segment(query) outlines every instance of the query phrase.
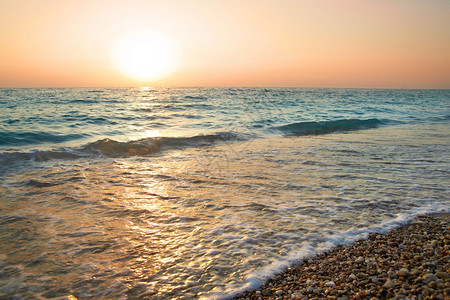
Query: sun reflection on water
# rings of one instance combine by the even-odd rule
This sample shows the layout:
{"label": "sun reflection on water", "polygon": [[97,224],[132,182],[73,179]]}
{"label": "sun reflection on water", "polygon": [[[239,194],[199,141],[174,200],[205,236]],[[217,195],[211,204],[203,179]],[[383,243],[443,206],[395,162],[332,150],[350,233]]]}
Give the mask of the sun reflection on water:
{"label": "sun reflection on water", "polygon": [[[5,246],[9,253],[6,259],[10,265],[20,264],[26,258],[29,262],[27,277],[41,279],[42,273],[49,278],[45,285],[57,287],[64,285],[74,291],[79,298],[182,298],[188,293],[202,297],[242,286],[248,278],[269,268],[267,260],[282,262],[305,254],[307,250],[323,247],[326,236],[344,233],[358,226],[366,227],[378,222],[397,209],[409,209],[411,199],[445,198],[443,190],[434,191],[432,196],[426,187],[435,184],[433,176],[423,183],[424,166],[419,159],[413,164],[408,152],[399,152],[400,147],[408,147],[404,140],[386,141],[386,130],[365,140],[361,133],[338,134],[326,137],[259,139],[251,143],[218,144],[207,149],[193,147],[135,156],[100,157],[84,160],[48,161],[45,169],[26,178],[45,181],[49,186],[44,188],[22,182],[20,191],[7,197],[21,209],[15,213],[17,222],[2,224],[9,232],[18,236]],[[34,228],[44,228],[43,232],[23,230],[19,225],[23,214]],[[409,169],[408,178],[404,177],[404,167]],[[412,190],[411,185],[423,188]],[[373,144],[375,138],[381,140]]]}

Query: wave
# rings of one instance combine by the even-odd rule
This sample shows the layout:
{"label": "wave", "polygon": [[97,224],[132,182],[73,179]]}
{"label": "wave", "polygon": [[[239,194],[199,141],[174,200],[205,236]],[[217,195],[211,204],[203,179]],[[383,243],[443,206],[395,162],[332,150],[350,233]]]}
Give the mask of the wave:
{"label": "wave", "polygon": [[[10,165],[22,161],[30,160],[33,161],[45,161],[55,159],[75,159],[90,156],[96,156],[100,155],[110,157],[144,156],[154,154],[164,150],[189,148],[196,147],[206,147],[217,143],[225,142],[243,141],[258,137],[256,135],[240,133],[230,131],[211,134],[199,135],[188,137],[157,137],[147,138],[125,142],[117,141],[109,138],[101,139],[77,148],[72,148],[68,147],[49,150],[36,150],[28,152],[18,152],[9,151],[0,153],[0,164],[5,165]],[[375,128],[388,122],[377,119],[369,119],[365,120],[353,119],[344,119],[344,120],[317,122],[300,122],[272,128],[285,135],[292,136],[315,135],[327,134],[335,132],[350,131],[372,128]],[[55,143],[85,138],[85,134],[76,134],[60,135],[42,132],[34,133],[25,133],[12,134],[8,133],[0,133],[0,144],[7,145],[29,145],[30,141],[44,143]]]}
{"label": "wave", "polygon": [[189,137],[159,137],[147,138],[134,141],[124,142],[120,142],[110,139],[104,139],[88,144],[82,148],[82,152],[93,153],[100,153],[106,156],[113,157],[153,154],[162,150],[173,149],[180,149],[185,148],[210,146],[215,143],[219,142],[234,141],[242,141],[248,139],[247,135],[230,132],[220,132],[220,133],[205,135],[200,135]]}
{"label": "wave", "polygon": [[69,103],[80,104],[95,104],[104,102],[98,99],[73,99],[69,101]]}
{"label": "wave", "polygon": [[84,138],[88,135],[84,134],[59,134],[47,132],[0,132],[0,144],[3,146],[20,146],[33,144],[54,143],[58,143],[80,139]]}
{"label": "wave", "polygon": [[294,136],[315,135],[330,134],[328,133],[339,132],[353,131],[357,130],[375,128],[387,123],[387,121],[373,118],[375,119],[359,120],[361,119],[347,119],[331,121],[315,122],[304,122],[294,123],[278,127],[274,127],[274,129],[281,132],[286,135]]}
{"label": "wave", "polygon": [[126,142],[120,142],[109,138],[98,140],[80,147],[81,148],[64,148],[53,150],[36,150],[28,152],[13,152],[11,151],[0,153],[0,165],[5,166],[28,160],[41,162],[56,159],[76,159],[85,157],[103,155],[101,156],[114,157],[143,156],[153,154],[164,150],[211,146],[211,145],[222,142],[242,141],[250,139],[250,135],[231,132],[220,132],[214,134],[204,135],[200,135],[189,137],[159,137],[147,138]]}
{"label": "wave", "polygon": [[438,116],[430,118],[431,121],[436,122],[446,122],[450,121],[450,115],[441,115],[443,116]]}
{"label": "wave", "polygon": [[12,165],[25,161],[31,161],[42,162],[51,160],[56,159],[76,159],[81,157],[86,156],[81,153],[76,153],[70,149],[65,149],[61,150],[36,150],[28,152],[6,152],[0,153],[0,167],[4,167],[7,168]]}
{"label": "wave", "polygon": [[183,98],[186,99],[190,99],[203,100],[207,100],[207,97],[205,96],[195,96],[187,95]]}

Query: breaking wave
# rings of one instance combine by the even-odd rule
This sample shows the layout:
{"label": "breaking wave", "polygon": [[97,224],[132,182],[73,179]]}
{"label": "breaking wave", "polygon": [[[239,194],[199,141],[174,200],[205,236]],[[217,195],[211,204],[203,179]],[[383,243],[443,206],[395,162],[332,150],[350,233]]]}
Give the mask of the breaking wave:
{"label": "breaking wave", "polygon": [[294,123],[282,126],[276,127],[274,129],[281,132],[286,135],[295,136],[312,135],[316,135],[327,134],[337,132],[353,131],[357,130],[375,128],[387,123],[388,121],[381,120],[373,118],[375,119],[359,120],[361,119],[347,119],[331,121],[315,122],[304,122]]}
{"label": "breaking wave", "polygon": [[240,134],[233,132],[220,132],[220,133],[205,135],[200,135],[189,137],[157,137],[147,138],[125,142],[116,141],[108,138],[99,140],[85,145],[80,148],[65,148],[54,150],[37,150],[29,152],[8,152],[0,153],[0,165],[10,165],[20,161],[30,160],[37,161],[47,161],[53,159],[75,159],[88,156],[94,156],[101,155],[109,157],[116,157],[139,156],[153,154],[164,150],[211,146],[216,143],[231,141],[243,141],[249,139],[251,135],[245,134]]}
{"label": "breaking wave", "polygon": [[[245,141],[256,137],[255,135],[232,132],[221,132],[217,133],[193,136],[189,137],[154,137],[122,142],[107,138],[96,141],[77,148],[70,148],[70,147],[47,150],[36,150],[28,152],[15,152],[9,151],[0,153],[0,164],[5,165],[10,165],[22,161],[30,160],[35,161],[46,161],[54,159],[75,159],[90,156],[124,157],[150,155],[164,150],[211,146],[216,143],[225,142]],[[389,122],[376,119],[369,119],[365,120],[353,119],[346,119],[342,120],[318,122],[303,122],[290,124],[272,128],[288,136],[298,136],[327,134],[335,132],[341,132],[375,128]],[[74,138],[81,138],[82,135],[71,134],[66,136],[45,136],[41,136],[42,140],[57,142],[61,139]],[[10,143],[12,137],[8,137]]]}
{"label": "breaking wave", "polygon": [[240,141],[248,139],[245,135],[232,132],[223,132],[219,133],[206,135],[200,135],[189,137],[159,137],[147,138],[134,141],[124,142],[120,142],[109,139],[103,139],[87,145],[81,149],[85,152],[92,153],[99,152],[104,155],[111,157],[135,155],[146,155],[158,152],[162,150],[171,149],[177,149],[193,147],[197,147],[210,146],[215,143],[219,142],[234,141]]}

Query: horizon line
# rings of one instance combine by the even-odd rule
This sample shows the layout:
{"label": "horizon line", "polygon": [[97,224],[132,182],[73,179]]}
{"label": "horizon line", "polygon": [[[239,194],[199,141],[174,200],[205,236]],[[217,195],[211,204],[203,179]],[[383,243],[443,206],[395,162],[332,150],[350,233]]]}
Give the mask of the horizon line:
{"label": "horizon line", "polygon": [[86,88],[109,89],[117,89],[148,88],[152,89],[177,88],[181,89],[196,88],[236,88],[247,89],[251,88],[266,89],[281,89],[285,88],[298,89],[349,89],[372,90],[450,90],[450,87],[381,87],[349,87],[305,86],[236,86],[220,86],[208,85],[200,86],[202,85],[194,86],[174,86],[143,85],[139,86],[134,86],[9,86],[11,87],[4,86],[0,86],[0,89],[63,89],[78,88],[82,89]]}

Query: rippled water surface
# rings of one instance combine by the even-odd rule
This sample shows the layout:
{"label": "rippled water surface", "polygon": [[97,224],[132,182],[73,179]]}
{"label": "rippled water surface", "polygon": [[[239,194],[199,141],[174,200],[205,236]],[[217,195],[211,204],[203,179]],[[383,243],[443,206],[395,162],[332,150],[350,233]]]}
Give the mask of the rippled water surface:
{"label": "rippled water surface", "polygon": [[256,287],[269,276],[306,256],[328,249],[338,243],[348,243],[374,231],[385,231],[419,213],[449,210],[450,92],[446,91],[257,89],[29,89],[7,90],[0,90],[0,242],[0,293],[1,297],[46,298],[72,295],[80,299],[126,298],[224,298],[246,289]]}

